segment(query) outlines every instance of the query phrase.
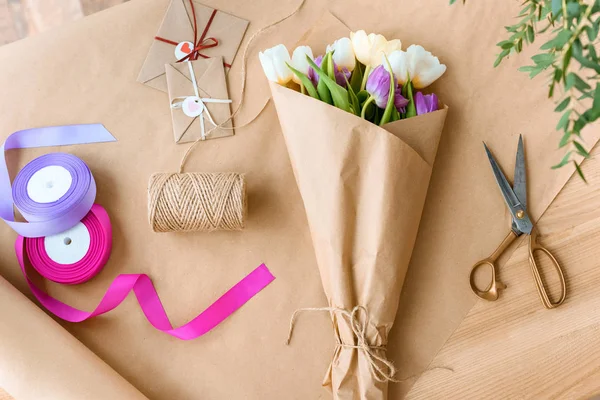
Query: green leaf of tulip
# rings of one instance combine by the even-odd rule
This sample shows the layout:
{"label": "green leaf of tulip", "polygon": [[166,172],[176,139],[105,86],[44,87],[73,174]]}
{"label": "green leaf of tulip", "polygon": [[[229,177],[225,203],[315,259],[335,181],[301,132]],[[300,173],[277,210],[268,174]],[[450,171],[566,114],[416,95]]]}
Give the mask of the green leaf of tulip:
{"label": "green leaf of tulip", "polygon": [[319,94],[310,79],[306,75],[292,67],[289,63],[286,63],[288,67],[300,80],[302,84],[310,96],[318,100],[320,100]]}
{"label": "green leaf of tulip", "polygon": [[[319,83],[317,87],[320,96],[322,91],[319,91],[319,88],[322,84],[326,86],[333,102],[336,107],[348,112],[350,112],[350,103],[348,97],[348,91],[344,88],[339,85],[332,79],[320,68],[315,64],[313,60],[307,57],[308,62],[315,71],[319,76]],[[323,58],[323,63],[326,63],[327,57]],[[322,101],[323,99],[322,95],[321,97]]]}
{"label": "green leaf of tulip", "polygon": [[356,62],[355,68],[353,72],[352,73],[350,81],[350,85],[354,91],[356,93],[360,92],[360,88],[362,83],[364,71],[364,67],[360,62]]}
{"label": "green leaf of tulip", "polygon": [[[332,57],[332,53],[330,52],[325,55],[324,60],[322,67],[322,68],[325,72],[326,70],[329,77],[330,78],[335,81],[335,74],[334,63]],[[323,66],[325,65],[326,67]]]}
{"label": "green leaf of tulip", "polygon": [[360,104],[360,103],[356,94],[346,76],[344,75],[345,81],[346,79],[347,88],[351,105],[352,110],[355,115],[360,116],[361,109]]}
{"label": "green leaf of tulip", "polygon": [[[413,82],[409,81],[404,85],[403,90],[403,96],[409,100],[409,102],[406,108],[406,110],[405,117],[408,118],[413,117],[417,115],[416,110],[415,101],[414,103],[413,92],[412,83]],[[404,90],[406,90],[406,95],[404,95]]]}
{"label": "green leaf of tulip", "polygon": [[[323,80],[324,79],[319,79],[319,81],[316,88],[319,95],[322,101],[326,102],[328,104],[332,105],[333,103],[332,97],[330,92],[326,84]],[[324,57],[321,64],[322,67],[326,68],[327,62],[326,58]],[[307,56],[307,59],[311,58]]]}

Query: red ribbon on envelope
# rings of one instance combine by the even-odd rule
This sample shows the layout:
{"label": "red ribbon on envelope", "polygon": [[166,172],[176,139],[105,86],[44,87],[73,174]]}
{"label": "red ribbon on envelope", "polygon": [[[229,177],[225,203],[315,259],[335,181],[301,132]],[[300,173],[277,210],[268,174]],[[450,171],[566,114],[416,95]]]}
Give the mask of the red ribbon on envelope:
{"label": "red ribbon on envelope", "polygon": [[[177,61],[177,62],[197,60],[199,56],[206,59],[210,57],[200,53],[203,50],[218,46],[219,42],[215,37],[206,37],[216,14],[218,10],[214,9],[199,39],[198,36],[197,19],[193,0],[189,0],[194,18],[193,20],[194,28],[194,47],[188,55]],[[176,46],[180,43],[178,43],[155,35],[155,39]],[[225,67],[231,68],[230,64],[223,62]]]}

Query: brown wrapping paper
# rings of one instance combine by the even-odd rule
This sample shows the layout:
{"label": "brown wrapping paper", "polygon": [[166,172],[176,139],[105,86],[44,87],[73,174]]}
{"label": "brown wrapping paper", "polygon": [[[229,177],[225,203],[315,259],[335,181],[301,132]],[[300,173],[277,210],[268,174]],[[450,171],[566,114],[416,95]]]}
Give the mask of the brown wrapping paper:
{"label": "brown wrapping paper", "polygon": [[[148,37],[143,43],[147,43],[152,40],[150,48],[137,79],[141,83],[162,91],[167,92],[167,86],[164,65],[176,62],[174,45],[153,39],[156,36],[178,43],[185,41],[194,42],[194,14],[189,0],[171,0],[157,34]],[[206,37],[212,37],[218,40],[218,46],[202,50],[201,54],[208,57],[223,57],[223,63],[232,64],[241,42],[248,26],[248,21],[222,11],[218,10],[209,28]],[[197,1],[193,0],[199,38],[206,26],[214,9]]]}
{"label": "brown wrapping paper", "polygon": [[142,394],[75,338],[54,321],[3,278],[0,277],[0,371],[0,386],[14,398],[20,400],[55,400],[116,399],[139,400],[147,398]]}
{"label": "brown wrapping paper", "polygon": [[[204,97],[225,100],[229,99],[225,73],[221,57],[213,57],[209,59],[199,59],[191,62],[198,87],[199,97]],[[165,65],[165,72],[167,81],[169,100],[169,104],[173,105],[177,98],[195,95],[191,74],[187,61],[182,63],[170,64]],[[185,115],[181,108],[171,108],[174,138],[176,143],[192,142],[201,138],[200,117],[191,118]],[[205,139],[210,139],[234,135],[230,119],[231,115],[231,104],[207,103],[205,105],[216,124],[223,124],[224,129],[214,130],[207,135]],[[214,127],[208,118],[204,117],[206,133]]]}
{"label": "brown wrapping paper", "polygon": [[[294,309],[326,305],[306,216],[274,107],[268,107],[257,121],[228,139],[209,141],[196,149],[186,164],[187,171],[244,171],[248,176],[249,216],[245,231],[158,235],[147,227],[147,179],[156,171],[175,171],[186,147],[173,144],[171,115],[164,95],[134,81],[168,5],[166,0],[133,0],[52,32],[0,48],[0,123],[2,139],[20,128],[101,121],[119,140],[115,143],[60,148],[81,157],[90,166],[98,186],[97,202],[108,210],[114,229],[113,253],[105,269],[93,281],[70,288],[45,282],[42,286],[59,299],[86,310],[93,309],[117,273],[149,273],[174,325],[181,325],[194,316],[261,262],[265,262],[278,280],[212,332],[194,341],[182,342],[152,329],[132,296],[110,314],[79,324],[61,324],[145,395],[153,399],[326,399],[332,396],[319,385],[335,348],[328,315],[302,315],[290,346],[284,344]],[[362,28],[402,39],[404,47],[418,42],[448,65],[448,72],[430,88],[452,109],[445,124],[413,253],[400,299],[400,307],[388,340],[388,355],[407,382],[389,385],[390,399],[399,399],[428,365],[477,299],[470,291],[467,275],[472,264],[492,251],[508,230],[508,217],[480,143],[483,139],[493,148],[499,163],[509,172],[512,168],[518,133],[524,133],[528,168],[529,202],[533,216],[539,217],[570,176],[572,169],[550,170],[563,153],[557,149],[556,117],[541,78],[533,81],[515,69],[525,64],[533,48],[494,70],[495,44],[504,37],[503,25],[519,12],[518,4],[471,2],[465,7],[432,0],[410,1],[375,0],[368,2],[330,2],[330,11],[351,28]],[[308,0],[299,13],[255,41],[249,53],[247,99],[235,122],[244,123],[258,112],[270,94],[256,52],[282,42],[292,48],[307,27],[313,26],[325,10],[322,1]],[[298,4],[292,0],[240,2],[206,0],[210,6],[252,21],[251,33],[287,14]],[[22,292],[30,295],[13,254],[14,232],[0,223],[0,273]],[[31,158],[57,149],[10,151],[7,155],[12,176]],[[238,100],[241,65],[235,63],[228,77],[234,109]],[[335,37],[341,24],[332,17],[316,29]],[[599,132],[595,126],[582,134],[590,147],[596,142]],[[501,295],[510,297],[510,287]]]}
{"label": "brown wrapping paper", "polygon": [[[397,121],[380,127],[356,116],[271,82],[271,90],[296,179],[304,203],[322,281],[329,307],[351,311],[357,306],[364,306],[364,312],[355,316],[366,327],[366,340],[369,346],[386,347],[398,307],[398,302],[417,233],[434,160],[447,112],[447,108],[410,119]],[[388,399],[388,381],[381,376],[377,379],[377,367],[387,374],[380,360],[372,359],[366,350],[337,346],[324,383],[332,390],[334,399]],[[348,320],[338,312],[332,312],[331,316],[337,343],[356,346],[358,339]],[[385,357],[385,351],[375,349],[375,355]],[[407,142],[420,143],[412,148]],[[303,123],[308,116],[310,123]]]}

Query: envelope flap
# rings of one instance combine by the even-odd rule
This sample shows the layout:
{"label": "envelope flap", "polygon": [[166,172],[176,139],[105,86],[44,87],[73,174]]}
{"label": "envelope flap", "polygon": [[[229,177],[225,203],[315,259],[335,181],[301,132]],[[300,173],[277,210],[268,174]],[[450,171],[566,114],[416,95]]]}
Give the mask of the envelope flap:
{"label": "envelope flap", "polygon": [[[193,41],[193,28],[184,5],[184,0],[173,0],[169,6],[156,36],[157,37],[178,43],[184,41]],[[164,67],[165,63],[175,62],[175,45],[153,39],[149,52],[137,80],[144,83],[165,73]]]}
{"label": "envelope flap", "polygon": [[[219,44],[215,47],[203,50],[202,54],[209,57],[222,56],[225,63],[231,65],[238,50],[246,30],[249,24],[249,21],[225,12],[218,10],[210,22],[211,13],[215,10],[194,0],[194,9],[196,13],[196,19],[198,26],[198,39],[206,28],[208,26],[206,37],[212,37],[218,40]],[[188,15],[193,16],[189,0],[184,2]]]}

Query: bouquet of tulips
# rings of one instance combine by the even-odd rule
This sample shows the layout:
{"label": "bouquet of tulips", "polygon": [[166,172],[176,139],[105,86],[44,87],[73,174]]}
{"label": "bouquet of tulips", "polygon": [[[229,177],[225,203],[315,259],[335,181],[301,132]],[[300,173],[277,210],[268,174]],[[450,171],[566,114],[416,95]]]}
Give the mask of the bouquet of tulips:
{"label": "bouquet of tulips", "polygon": [[[322,282],[329,303],[313,310],[329,311],[333,323],[336,349],[324,382],[331,390],[335,399],[387,399],[389,381],[395,381],[395,367],[386,355],[387,339],[398,309],[401,291],[415,241],[447,108],[439,103],[435,94],[424,94],[419,91],[441,76],[447,67],[420,46],[414,45],[402,52],[400,40],[387,41],[384,36],[357,31],[326,46],[317,39],[310,44],[297,47],[291,56],[283,44],[260,53],[260,61],[268,79],[297,183],[304,203]],[[314,59],[313,51],[319,45],[325,54]]]}
{"label": "bouquet of tulips", "polygon": [[291,57],[286,47],[281,44],[258,54],[267,79],[282,85],[288,85],[292,81],[301,92],[381,126],[391,122],[435,111],[440,107],[436,94],[424,94],[414,89],[422,89],[434,82],[445,72],[446,66],[440,63],[439,59],[419,45],[412,45],[405,51],[400,49],[402,43],[398,39],[387,41],[384,36],[360,31],[351,33],[350,37],[341,38],[326,47],[326,53],[315,58],[310,46],[297,46]]}

